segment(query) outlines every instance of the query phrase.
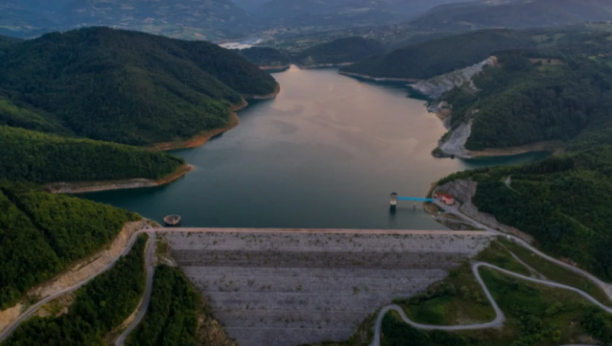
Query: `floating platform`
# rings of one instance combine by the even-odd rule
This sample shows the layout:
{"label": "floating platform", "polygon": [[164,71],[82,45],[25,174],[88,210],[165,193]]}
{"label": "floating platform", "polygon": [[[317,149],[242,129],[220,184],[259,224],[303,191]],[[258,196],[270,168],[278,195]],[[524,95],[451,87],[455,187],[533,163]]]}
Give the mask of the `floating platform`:
{"label": "floating platform", "polygon": [[163,219],[166,226],[175,227],[180,225],[181,217],[182,216],[176,215],[168,215]]}

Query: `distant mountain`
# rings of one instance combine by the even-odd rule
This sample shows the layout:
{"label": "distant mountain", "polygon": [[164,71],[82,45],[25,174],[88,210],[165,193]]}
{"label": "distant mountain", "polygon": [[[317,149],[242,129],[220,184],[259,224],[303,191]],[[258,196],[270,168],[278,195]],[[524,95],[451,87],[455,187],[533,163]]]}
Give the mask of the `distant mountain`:
{"label": "distant mountain", "polygon": [[20,39],[12,37],[6,36],[0,36],[0,49],[1,49],[12,44],[20,42]]}
{"label": "distant mountain", "polygon": [[223,37],[243,36],[242,29],[248,17],[245,11],[230,0],[159,0],[155,1],[147,0],[74,0],[63,8],[58,17],[62,25],[77,26],[97,26],[101,25],[143,31],[173,37],[179,37],[185,39],[207,39]]}
{"label": "distant mountain", "polygon": [[423,42],[402,48],[383,54],[364,59],[353,65],[342,68],[341,72],[358,74],[373,77],[382,78],[426,79],[466,67],[479,62],[487,58],[495,51],[511,49],[536,47],[529,34],[515,31],[501,29],[499,30],[485,30]]}
{"label": "distant mountain", "polygon": [[283,52],[273,48],[265,47],[253,47],[241,50],[238,50],[237,53],[243,56],[253,63],[261,68],[266,69],[283,69],[287,67],[291,62],[289,56]]}
{"label": "distant mountain", "polygon": [[483,28],[490,27],[521,28],[555,26],[575,24],[591,21],[597,21],[612,20],[612,0],[500,0],[494,1],[482,0],[480,1],[440,6],[430,11],[411,23],[422,29],[431,28],[451,30],[466,28]]}
{"label": "distant mountain", "polygon": [[363,25],[378,25],[406,21],[438,5],[458,2],[464,0],[381,0],[377,1],[365,0],[272,0],[259,7],[254,16],[262,23],[271,27],[282,26],[290,27],[311,26],[318,26],[328,28],[353,27]]}
{"label": "distant mountain", "polygon": [[0,35],[23,37],[35,36],[53,30],[57,24],[49,18],[48,13],[43,10],[44,7],[37,8],[33,2],[16,0],[0,0]]}
{"label": "distant mountain", "polygon": [[0,89],[13,104],[20,105],[26,110],[19,117],[8,111],[6,120],[15,126],[55,133],[58,126],[77,136],[126,144],[143,145],[189,138],[202,132],[226,126],[230,118],[230,106],[244,105],[243,95],[263,95],[273,93],[278,86],[274,79],[237,54],[210,43],[181,41],[142,33],[100,28],[90,28],[61,33],[46,34],[40,38],[11,45],[0,51]]}
{"label": "distant mountain", "polygon": [[233,0],[234,3],[239,6],[246,10],[251,12],[256,10],[263,5],[271,1],[272,0]]}
{"label": "distant mountain", "polygon": [[[68,4],[75,0],[19,0],[18,2],[23,6],[32,9],[43,11],[47,11],[54,12],[61,9]],[[11,0],[14,1],[16,0]]]}
{"label": "distant mountain", "polygon": [[43,0],[0,0],[0,34],[23,37],[33,37],[48,32],[86,26],[108,26],[136,30],[178,38],[197,40],[205,40],[244,37],[248,21],[248,13],[230,0],[70,0],[47,1]]}
{"label": "distant mountain", "polygon": [[336,40],[310,48],[296,55],[293,60],[302,66],[335,65],[347,63],[352,63],[370,56],[382,53],[384,51],[384,47],[380,42],[360,37],[349,37]]}

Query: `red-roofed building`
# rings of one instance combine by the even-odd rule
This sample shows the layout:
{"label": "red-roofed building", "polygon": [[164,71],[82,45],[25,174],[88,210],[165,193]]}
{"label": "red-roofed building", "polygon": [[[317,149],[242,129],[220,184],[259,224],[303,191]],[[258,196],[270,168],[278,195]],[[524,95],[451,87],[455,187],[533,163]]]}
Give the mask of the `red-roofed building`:
{"label": "red-roofed building", "polygon": [[440,192],[436,192],[434,195],[434,198],[437,199],[441,199],[442,203],[443,203],[450,206],[450,205],[454,205],[455,201],[453,196],[449,194]]}
{"label": "red-roofed building", "polygon": [[453,205],[455,203],[454,198],[452,195],[448,194],[444,194],[442,197],[442,202],[447,205]]}

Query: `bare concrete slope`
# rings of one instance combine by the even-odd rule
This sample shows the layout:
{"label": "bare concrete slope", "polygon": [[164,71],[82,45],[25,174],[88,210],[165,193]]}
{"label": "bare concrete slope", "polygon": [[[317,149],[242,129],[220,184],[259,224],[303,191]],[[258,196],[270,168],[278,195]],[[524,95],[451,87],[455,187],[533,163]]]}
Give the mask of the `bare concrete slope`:
{"label": "bare concrete slope", "polygon": [[173,257],[210,303],[216,318],[225,325],[227,332],[243,346],[291,346],[328,340],[343,340],[349,337],[359,323],[372,313],[395,298],[407,297],[423,290],[432,283],[446,277],[449,269],[488,246],[491,236],[484,232],[410,232],[391,234],[381,231],[352,233],[348,231],[318,230],[295,232],[269,230],[252,233],[237,232],[175,233],[164,235],[170,244]]}

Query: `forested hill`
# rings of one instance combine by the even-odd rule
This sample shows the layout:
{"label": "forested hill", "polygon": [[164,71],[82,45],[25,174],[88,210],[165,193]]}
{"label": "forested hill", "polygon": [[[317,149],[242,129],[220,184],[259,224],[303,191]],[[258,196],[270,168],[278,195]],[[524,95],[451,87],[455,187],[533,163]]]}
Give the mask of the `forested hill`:
{"label": "forested hill", "polygon": [[537,52],[511,51],[496,54],[500,66],[489,68],[473,80],[479,91],[475,92],[467,88],[454,89],[442,98],[452,105],[453,113],[451,124],[454,128],[471,119],[473,122],[471,132],[465,147],[471,150],[514,147],[531,144],[536,142],[556,140],[569,141],[575,138],[584,131],[588,132],[591,145],[603,143],[606,136],[599,134],[610,128],[612,121],[609,111],[609,106],[612,102],[612,70],[607,63],[580,57],[548,58]]}
{"label": "forested hill", "polygon": [[426,79],[446,73],[475,64],[487,58],[494,52],[500,50],[535,47],[536,43],[532,41],[530,35],[526,33],[508,30],[482,30],[461,35],[432,40],[402,48],[383,54],[364,59],[350,66],[342,68],[341,72],[355,73],[380,78]]}
{"label": "forested hill", "polygon": [[1,36],[0,34],[0,49],[10,45],[21,41],[20,39],[12,37],[5,36]]}
{"label": "forested hill", "polygon": [[[545,251],[558,257],[568,258],[578,263],[582,267],[606,280],[612,279],[612,236],[608,228],[612,220],[612,215],[609,211],[612,207],[612,146],[597,146],[585,151],[575,151],[565,155],[522,166],[511,166],[490,168],[458,173],[444,179],[442,183],[458,179],[471,179],[478,182],[477,192],[472,201],[480,211],[493,214],[502,223],[513,226],[533,236]],[[511,175],[511,187],[506,186],[503,181]]]}
{"label": "forested hill", "polygon": [[238,53],[246,58],[254,64],[260,67],[273,68],[282,68],[287,66],[291,63],[290,59],[288,55],[276,49],[267,47],[252,47],[247,49],[237,50]]}
{"label": "forested hill", "polygon": [[303,51],[295,56],[294,60],[299,64],[303,66],[314,66],[324,64],[331,64],[352,63],[370,56],[382,53],[384,51],[384,47],[380,42],[360,37],[347,37],[312,47]]}
{"label": "forested hill", "polygon": [[0,183],[0,262],[0,310],[9,307],[19,300],[28,289],[53,277],[69,267],[73,262],[84,258],[107,246],[119,233],[126,222],[139,220],[137,215],[113,207],[62,195],[54,195],[24,186]]}
{"label": "forested hill", "polygon": [[532,0],[492,1],[481,0],[437,7],[410,23],[422,30],[472,30],[476,28],[500,28],[500,27],[517,29],[522,28],[549,27],[569,25],[593,21],[603,21],[612,20],[612,2],[608,0]]}
{"label": "forested hill", "polygon": [[12,103],[25,105],[55,119],[76,136],[128,144],[142,145],[188,138],[203,131],[223,127],[229,119],[230,106],[244,103],[241,95],[266,95],[275,91],[277,84],[273,78],[237,54],[206,42],[188,42],[140,33],[102,28],[90,28],[61,33],[48,34],[36,39],[13,44],[0,51],[0,91],[7,95]]}
{"label": "forested hill", "polygon": [[184,160],[167,154],[129,146],[86,139],[78,139],[61,137],[7,126],[0,126],[0,180],[27,181],[38,183],[103,181],[136,178],[160,179],[174,172],[180,167],[185,164]]}

